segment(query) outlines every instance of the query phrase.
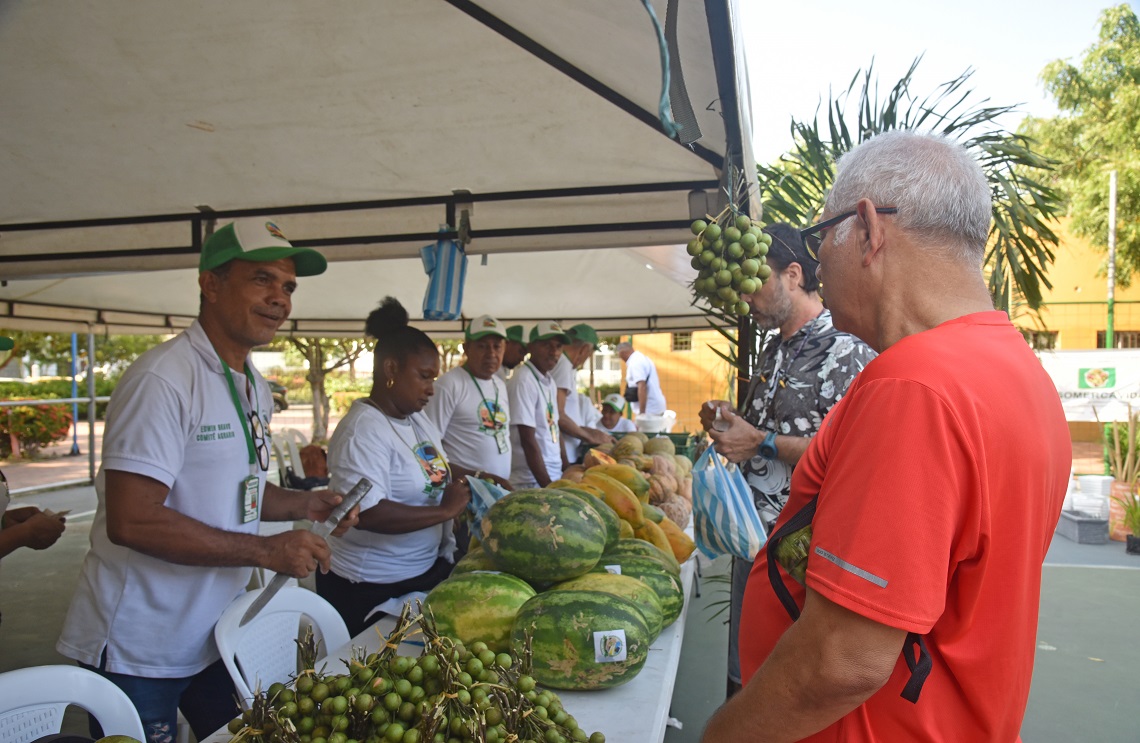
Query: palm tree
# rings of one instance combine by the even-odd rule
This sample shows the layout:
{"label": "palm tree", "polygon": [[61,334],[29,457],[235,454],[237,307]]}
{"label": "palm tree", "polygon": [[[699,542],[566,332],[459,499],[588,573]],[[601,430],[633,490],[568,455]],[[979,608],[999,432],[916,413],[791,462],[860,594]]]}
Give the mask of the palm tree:
{"label": "palm tree", "polygon": [[[989,288],[997,308],[1013,313],[1024,307],[1036,315],[1042,303],[1041,286],[1051,288],[1045,272],[1053,260],[1057,237],[1048,224],[1062,211],[1061,196],[1045,183],[1054,163],[1033,151],[1029,137],[1002,129],[995,121],[1018,106],[988,106],[989,100],[972,101],[974,91],[965,87],[974,71],[968,70],[921,99],[910,92],[911,79],[922,57],[918,58],[881,101],[873,64],[855,74],[846,90],[836,97],[829,96],[826,121],[821,123],[818,111],[812,122],[790,121],[793,149],[772,165],[758,165],[765,222],[782,221],[806,226],[818,218],[833,179],[836,159],[860,143],[884,131],[899,129],[934,132],[958,141],[974,154],[985,172],[993,193],[993,221],[986,261]],[[848,111],[852,102],[856,111],[853,118]]]}

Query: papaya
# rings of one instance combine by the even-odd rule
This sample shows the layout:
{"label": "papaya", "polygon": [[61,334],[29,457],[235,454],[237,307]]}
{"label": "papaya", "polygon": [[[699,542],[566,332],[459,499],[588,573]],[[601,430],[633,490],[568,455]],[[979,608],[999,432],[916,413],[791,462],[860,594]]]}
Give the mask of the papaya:
{"label": "papaya", "polygon": [[563,470],[561,479],[570,480],[576,482],[580,481],[585,472],[585,467],[582,465],[572,465]]}
{"label": "papaya", "polygon": [[665,517],[665,512],[653,505],[646,503],[642,503],[641,508],[642,512],[646,519],[659,524]]}
{"label": "papaya", "polygon": [[695,549],[695,542],[674,522],[670,518],[665,518],[657,525],[665,535],[672,549],[672,553],[679,563],[685,562],[692,554]]}
{"label": "papaya", "polygon": [[587,472],[583,479],[582,485],[591,485],[602,491],[602,499],[623,519],[627,520],[635,529],[645,521],[638,498],[623,484],[600,472]]}
{"label": "papaya", "polygon": [[635,538],[633,528],[628,521],[621,519],[619,526],[620,539],[631,539]]}
{"label": "papaya", "polygon": [[587,469],[597,465],[610,464],[616,464],[618,460],[606,453],[601,451],[597,448],[591,448],[586,454],[583,459],[583,464]]}
{"label": "papaya", "polygon": [[666,534],[659,525],[650,520],[646,519],[641,526],[634,528],[634,536],[650,543],[657,547],[669,555],[674,555],[672,546]]}
{"label": "papaya", "polygon": [[601,473],[609,476],[626,486],[639,499],[649,491],[649,482],[637,469],[623,464],[614,464],[612,465],[597,465],[587,469],[587,473]]}
{"label": "papaya", "polygon": [[643,449],[646,454],[654,454],[667,455],[671,457],[676,453],[673,441],[667,436],[656,436],[645,443]]}
{"label": "papaya", "polygon": [[577,487],[579,482],[569,479],[563,478],[552,482],[546,487],[549,489],[558,489],[566,487]]}

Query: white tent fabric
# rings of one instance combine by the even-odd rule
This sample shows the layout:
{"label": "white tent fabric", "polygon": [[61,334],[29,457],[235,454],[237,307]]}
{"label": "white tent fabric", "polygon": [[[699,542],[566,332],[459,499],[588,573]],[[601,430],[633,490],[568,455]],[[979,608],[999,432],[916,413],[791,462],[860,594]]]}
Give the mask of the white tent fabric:
{"label": "white tent fabric", "polygon": [[[445,224],[452,230],[466,213],[471,237],[464,315],[492,314],[509,323],[548,318],[592,322],[612,332],[705,327],[684,286],[693,276],[682,246],[690,218],[718,208],[727,177],[755,180],[743,52],[735,40],[736,0],[652,0],[672,45],[673,115],[683,122],[682,143],[666,136],[656,115],[661,83],[659,47],[649,16],[639,0],[344,0],[322,3],[208,0],[204,2],[10,0],[0,6],[0,303],[0,327],[154,333],[185,326],[196,312],[196,256],[202,237],[214,225],[245,214],[272,217],[294,243],[317,247],[331,260],[327,275],[301,281],[289,330],[306,335],[359,335],[363,318],[382,296],[393,293],[417,316],[427,279],[416,253]],[[461,324],[421,323],[440,334],[454,333]]]}

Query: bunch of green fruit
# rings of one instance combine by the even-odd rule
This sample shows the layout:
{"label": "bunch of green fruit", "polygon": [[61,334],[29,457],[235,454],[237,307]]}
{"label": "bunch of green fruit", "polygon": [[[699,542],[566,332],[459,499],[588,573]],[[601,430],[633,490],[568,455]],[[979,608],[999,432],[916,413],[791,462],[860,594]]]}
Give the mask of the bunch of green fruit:
{"label": "bunch of green fruit", "polygon": [[[539,743],[606,742],[602,733],[587,734],[564,708],[555,693],[537,688],[534,678],[529,675],[529,657],[491,651],[483,641],[468,646],[437,633],[430,618],[408,619],[406,611],[378,653],[361,654],[345,662],[348,673],[326,675],[309,668],[287,684],[276,683],[256,694],[249,709],[229,724],[235,742],[268,743],[504,743],[508,741]],[[398,655],[396,650],[418,620],[425,639],[423,652],[419,657]]]}
{"label": "bunch of green fruit", "polygon": [[694,220],[690,228],[695,237],[688,243],[687,250],[692,257],[691,266],[699,272],[692,286],[696,299],[706,301],[710,306],[730,314],[745,315],[749,313],[749,305],[740,297],[755,293],[771,274],[771,267],[767,265],[766,256],[771,243],[771,236],[761,232],[760,224],[754,224],[749,216],[727,208],[719,216]]}

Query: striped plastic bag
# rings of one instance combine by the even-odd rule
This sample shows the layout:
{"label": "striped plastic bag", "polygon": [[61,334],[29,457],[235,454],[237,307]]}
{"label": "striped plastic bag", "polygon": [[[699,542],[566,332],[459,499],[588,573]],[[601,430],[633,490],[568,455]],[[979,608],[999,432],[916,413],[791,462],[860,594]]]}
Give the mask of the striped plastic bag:
{"label": "striped plastic bag", "polygon": [[471,498],[468,505],[468,513],[471,520],[470,533],[481,538],[482,534],[481,527],[481,520],[483,516],[497,500],[506,495],[509,491],[494,483],[468,475],[466,478],[471,490]]}
{"label": "striped plastic bag", "polygon": [[429,279],[423,303],[423,313],[426,320],[455,320],[461,318],[464,285],[468,259],[462,246],[454,240],[439,239],[436,243],[422,247],[420,252],[423,265]]}
{"label": "striped plastic bag", "polygon": [[711,559],[724,554],[753,560],[766,541],[766,534],[755,508],[751,492],[739,468],[734,465],[726,465],[710,445],[693,466],[693,511],[695,542],[700,551]]}

